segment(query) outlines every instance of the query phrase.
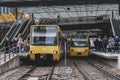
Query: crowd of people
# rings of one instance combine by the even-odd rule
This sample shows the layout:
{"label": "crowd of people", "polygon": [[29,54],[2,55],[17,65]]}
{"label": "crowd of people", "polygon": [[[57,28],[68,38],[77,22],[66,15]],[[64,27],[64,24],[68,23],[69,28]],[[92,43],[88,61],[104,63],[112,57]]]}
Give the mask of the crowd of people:
{"label": "crowd of people", "polygon": [[[111,37],[104,36],[103,38],[99,37],[97,38],[93,41],[94,43],[95,49],[96,51],[105,52],[105,53],[108,52],[119,52],[120,50],[120,38],[118,38],[118,36],[113,37],[109,36]],[[28,41],[26,40],[23,41],[22,38],[16,39],[18,38],[12,39],[14,40],[9,41],[7,37],[4,43],[5,53],[7,53],[11,51],[15,53],[19,53],[17,52],[22,51],[24,52],[29,51]]]}
{"label": "crowd of people", "polygon": [[99,37],[94,40],[95,50],[97,51],[106,52],[104,53],[109,52],[119,52],[120,50],[120,38],[118,38],[118,36],[113,37],[109,36],[111,37],[104,36],[103,38]]}
{"label": "crowd of people", "polygon": [[29,48],[27,40],[24,40],[23,42],[22,38],[17,39],[17,38],[14,39],[10,41],[9,40],[7,37],[4,43],[4,49],[5,47],[4,51],[5,49],[5,53],[11,52],[18,53],[21,51],[25,52],[29,50]]}

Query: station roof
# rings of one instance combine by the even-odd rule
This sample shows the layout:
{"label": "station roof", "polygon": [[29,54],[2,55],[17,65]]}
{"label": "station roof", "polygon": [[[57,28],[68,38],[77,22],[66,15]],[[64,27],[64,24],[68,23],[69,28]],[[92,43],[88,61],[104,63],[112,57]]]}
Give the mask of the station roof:
{"label": "station roof", "polygon": [[51,6],[55,5],[59,6],[68,5],[73,5],[88,4],[119,4],[120,2],[120,0],[0,0],[0,6],[15,7],[31,6]]}
{"label": "station roof", "polygon": [[0,2],[0,6],[13,7],[19,7],[17,8],[24,11],[24,12],[29,14],[34,13],[34,16],[37,18],[67,18],[78,17],[78,18],[82,16],[92,16],[107,15],[111,15],[112,11],[113,13],[118,15],[118,9],[120,2],[120,0],[1,0]]}
{"label": "station roof", "polygon": [[85,5],[74,5],[58,6],[45,6],[29,7],[25,7],[17,8],[29,14],[34,13],[34,16],[37,18],[71,18],[75,17],[77,18],[87,16],[94,16],[107,15],[111,15],[113,11],[114,15],[118,15],[118,7],[120,7],[116,4],[87,4]]}

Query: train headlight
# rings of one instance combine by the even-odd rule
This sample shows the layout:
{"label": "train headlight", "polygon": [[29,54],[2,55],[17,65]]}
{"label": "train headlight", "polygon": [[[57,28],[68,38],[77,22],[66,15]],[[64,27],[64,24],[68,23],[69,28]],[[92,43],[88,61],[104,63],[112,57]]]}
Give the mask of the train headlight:
{"label": "train headlight", "polygon": [[33,54],[36,52],[32,50],[32,51],[29,52]]}
{"label": "train headlight", "polygon": [[57,54],[57,51],[53,51],[54,54]]}

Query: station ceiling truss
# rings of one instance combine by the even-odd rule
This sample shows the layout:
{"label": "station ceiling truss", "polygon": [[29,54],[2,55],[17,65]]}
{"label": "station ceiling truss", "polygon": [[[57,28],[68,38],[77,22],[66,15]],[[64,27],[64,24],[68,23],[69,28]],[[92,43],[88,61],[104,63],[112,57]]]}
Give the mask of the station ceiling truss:
{"label": "station ceiling truss", "polygon": [[86,4],[84,5],[74,5],[58,6],[45,6],[29,7],[22,7],[18,8],[18,9],[23,11],[31,15],[33,13],[36,18],[53,18],[51,19],[56,18],[72,18],[76,17],[77,18],[87,16],[95,16],[108,15],[112,15],[113,12],[115,14],[113,15],[118,15],[118,6],[119,8],[118,4]]}

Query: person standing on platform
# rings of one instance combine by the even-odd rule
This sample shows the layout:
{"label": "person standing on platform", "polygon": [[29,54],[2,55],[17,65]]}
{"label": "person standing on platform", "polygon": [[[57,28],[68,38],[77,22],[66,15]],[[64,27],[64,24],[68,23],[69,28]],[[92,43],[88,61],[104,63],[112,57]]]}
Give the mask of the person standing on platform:
{"label": "person standing on platform", "polygon": [[22,38],[19,38],[18,42],[17,43],[18,49],[19,47],[19,52],[22,51],[22,46],[23,48],[22,44],[23,44]]}
{"label": "person standing on platform", "polygon": [[112,51],[114,47],[115,42],[113,38],[111,37],[109,37],[108,41],[108,45],[109,47],[108,52],[112,52]]}
{"label": "person standing on platform", "polygon": [[119,48],[120,44],[119,45],[120,40],[117,35],[116,37],[115,35],[114,42],[115,40],[114,48],[115,52],[119,52]]}
{"label": "person standing on platform", "polygon": [[10,49],[9,47],[11,53],[13,50],[13,40],[12,40],[8,43],[10,43]]}
{"label": "person standing on platform", "polygon": [[17,53],[18,51],[17,43],[18,41],[16,37],[14,40],[13,38],[13,53]]}
{"label": "person standing on platform", "polygon": [[98,38],[99,43],[98,44],[98,51],[102,51],[102,46],[103,46],[101,38]]}
{"label": "person standing on platform", "polygon": [[107,46],[108,42],[108,40],[107,36],[104,36],[104,38],[102,38],[102,42],[103,46],[102,47],[102,51],[106,53]]}
{"label": "person standing on platform", "polygon": [[23,45],[23,51],[28,51],[28,44],[27,40],[24,40]]}
{"label": "person standing on platform", "polygon": [[10,44],[8,38],[6,38],[4,44],[5,51],[3,52],[8,53],[9,51],[9,46]]}
{"label": "person standing on platform", "polygon": [[97,50],[98,52],[98,48],[99,44],[98,46],[99,42],[98,38],[96,38],[94,42],[96,52]]}

